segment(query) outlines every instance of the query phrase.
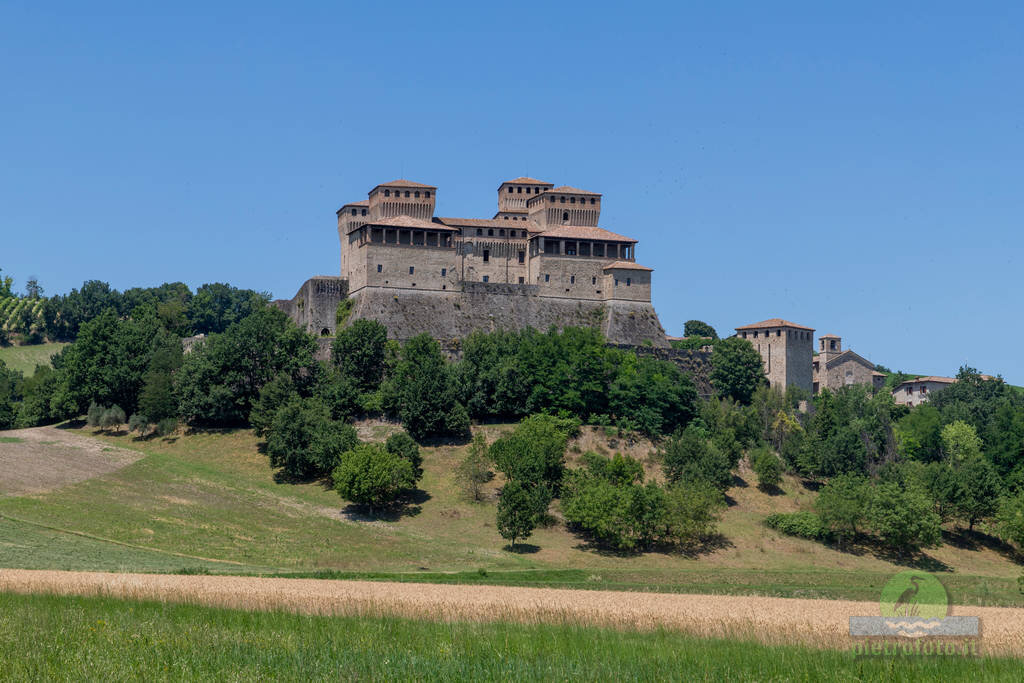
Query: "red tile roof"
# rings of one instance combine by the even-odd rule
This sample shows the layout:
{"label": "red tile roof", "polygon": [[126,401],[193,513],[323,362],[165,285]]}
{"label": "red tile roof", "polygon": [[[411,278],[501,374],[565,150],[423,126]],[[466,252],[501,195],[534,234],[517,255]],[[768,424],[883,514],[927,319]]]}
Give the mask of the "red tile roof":
{"label": "red tile roof", "polygon": [[399,179],[386,183],[379,184],[372,189],[376,189],[380,187],[394,187],[413,188],[438,189],[434,186],[433,186],[403,179]]}
{"label": "red tile roof", "polygon": [[767,320],[735,328],[737,330],[744,330],[781,327],[786,327],[803,330],[814,331],[814,328],[807,327],[778,318],[774,318]]}
{"label": "red tile roof", "polygon": [[[407,216],[397,216],[389,218],[380,219],[373,221],[368,221],[363,225],[369,225],[385,227],[398,227],[422,230],[442,232],[457,232],[458,230],[438,222],[428,221]],[[347,232],[353,232],[363,226],[357,226]]]}
{"label": "red tile roof", "polygon": [[601,194],[568,186],[562,186],[546,190],[545,193],[551,193],[568,194],[602,196]]}
{"label": "red tile roof", "polygon": [[598,227],[560,225],[545,231],[537,234],[536,236],[570,239],[580,239],[615,242],[637,243],[637,240],[620,235]]}
{"label": "red tile roof", "polygon": [[827,335],[823,335],[819,336],[819,339],[837,339],[841,338],[836,335],[830,334],[825,334]]}
{"label": "red tile roof", "polygon": [[603,267],[603,270],[616,269],[638,270],[652,272],[653,268],[646,267],[630,261],[616,261]]}
{"label": "red tile roof", "polygon": [[520,177],[502,182],[502,186],[508,184],[531,185],[553,185],[550,183],[527,177]]}

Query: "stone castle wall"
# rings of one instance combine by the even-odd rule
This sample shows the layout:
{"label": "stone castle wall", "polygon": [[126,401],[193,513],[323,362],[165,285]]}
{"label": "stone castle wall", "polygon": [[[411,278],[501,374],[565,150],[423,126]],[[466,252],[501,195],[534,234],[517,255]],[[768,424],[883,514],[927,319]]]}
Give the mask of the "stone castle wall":
{"label": "stone castle wall", "polygon": [[336,331],[336,315],[338,303],[348,296],[348,282],[339,277],[325,276],[317,276],[306,281],[291,300],[276,300],[272,303],[283,311],[302,328],[315,335],[324,336],[333,336]]}

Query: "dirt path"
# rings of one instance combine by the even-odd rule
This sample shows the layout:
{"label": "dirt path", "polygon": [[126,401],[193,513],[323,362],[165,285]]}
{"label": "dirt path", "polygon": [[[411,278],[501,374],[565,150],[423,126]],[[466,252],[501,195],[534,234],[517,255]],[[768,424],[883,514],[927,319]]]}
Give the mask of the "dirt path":
{"label": "dirt path", "polygon": [[54,427],[35,428],[0,432],[0,473],[0,496],[21,495],[41,493],[115,471],[143,457],[141,452],[108,446],[101,442]]}
{"label": "dirt path", "polygon": [[[698,635],[747,638],[766,643],[797,643],[818,647],[849,649],[854,641],[848,635],[849,617],[878,615],[879,603],[735,596],[717,596],[479,586],[267,578],[92,573],[18,570],[0,570],[0,591],[73,595],[101,595],[113,597],[191,603],[256,610],[282,610],[321,615],[388,615],[444,620],[546,622],[639,629],[669,628]],[[1024,655],[1024,608],[954,607],[952,614],[981,617],[983,653]]]}

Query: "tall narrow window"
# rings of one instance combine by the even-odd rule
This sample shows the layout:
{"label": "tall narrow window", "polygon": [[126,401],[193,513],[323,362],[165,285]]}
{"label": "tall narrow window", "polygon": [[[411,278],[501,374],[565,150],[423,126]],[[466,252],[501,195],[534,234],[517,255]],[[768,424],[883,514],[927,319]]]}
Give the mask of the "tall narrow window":
{"label": "tall narrow window", "polygon": [[483,277],[483,282],[485,283],[489,282],[489,276],[485,275]]}
{"label": "tall narrow window", "polygon": [[382,272],[382,264],[377,264],[377,272],[380,273]]}
{"label": "tall narrow window", "polygon": [[489,262],[489,258],[490,252],[489,250],[483,250],[483,261],[485,262]]}
{"label": "tall narrow window", "polygon": [[570,284],[575,284],[575,277],[573,274],[570,279]]}
{"label": "tall narrow window", "polygon": [[564,221],[568,221],[569,219],[569,213],[567,212],[563,212],[563,216],[562,220]]}
{"label": "tall narrow window", "polygon": [[441,276],[444,277],[447,275],[447,270],[446,268],[442,268],[441,271]]}
{"label": "tall narrow window", "polygon": [[545,282],[549,282],[550,276],[549,274],[545,274],[544,276],[544,280]]}
{"label": "tall narrow window", "polygon": [[519,251],[518,254],[518,263],[520,264],[524,264],[525,260],[525,251]]}
{"label": "tall narrow window", "polygon": [[626,287],[631,286],[631,278],[627,278],[626,281]]}
{"label": "tall narrow window", "polygon": [[409,273],[410,275],[414,274],[414,268],[415,267],[411,266],[409,268]]}

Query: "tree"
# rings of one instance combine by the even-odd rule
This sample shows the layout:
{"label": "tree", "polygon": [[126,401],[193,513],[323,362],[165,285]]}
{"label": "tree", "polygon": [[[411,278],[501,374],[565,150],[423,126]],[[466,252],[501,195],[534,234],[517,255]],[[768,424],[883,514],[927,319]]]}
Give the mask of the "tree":
{"label": "tree", "polygon": [[533,415],[522,420],[512,433],[497,440],[491,445],[489,453],[491,459],[508,480],[520,482],[529,486],[548,484],[552,491],[557,491],[564,473],[564,455],[568,437],[557,418],[547,415]]}
{"label": "tree", "polygon": [[193,334],[212,334],[225,332],[229,327],[245,319],[264,306],[269,299],[268,295],[249,290],[239,289],[223,283],[203,284],[197,289],[189,304],[187,315]]}
{"label": "tree", "polygon": [[962,483],[957,471],[948,462],[941,461],[929,463],[921,469],[918,477],[925,490],[935,503],[935,509],[941,520],[945,522],[949,520],[956,510],[957,501],[961,499],[960,487]]}
{"label": "tree", "polygon": [[[13,277],[0,275],[0,298],[5,298],[12,296]],[[1,268],[0,272],[2,272]]]}
{"label": "tree", "polygon": [[281,372],[262,387],[249,415],[249,422],[258,437],[267,437],[278,411],[292,399],[299,397],[291,376],[287,373]]}
{"label": "tree", "polygon": [[387,335],[386,327],[376,320],[358,319],[351,326],[338,330],[332,346],[332,357],[334,362],[345,376],[351,378],[361,392],[369,392],[377,389],[382,380],[385,367]]}
{"label": "tree", "polygon": [[729,397],[743,404],[749,404],[757,387],[766,383],[763,363],[761,357],[748,340],[733,337],[716,344],[711,358],[712,367],[711,383],[720,396]]}
{"label": "tree", "polygon": [[961,420],[958,420],[943,427],[941,431],[942,444],[945,455],[956,465],[981,456],[982,443],[973,426]]}
{"label": "tree", "polygon": [[1000,494],[1002,486],[998,475],[994,468],[986,459],[979,455],[974,455],[960,465],[957,475],[958,490],[954,503],[956,514],[967,523],[972,531],[975,523],[995,514],[998,508]]}
{"label": "tree", "polygon": [[482,434],[478,434],[473,439],[467,451],[465,458],[461,461],[456,470],[456,478],[466,497],[475,502],[482,501],[482,486],[493,478],[493,473],[490,468],[491,464],[486,439]]}
{"label": "tree", "polygon": [[272,467],[280,467],[289,476],[299,478],[323,476],[331,472],[337,464],[341,454],[356,447],[358,440],[355,430],[352,426],[332,420],[328,408],[314,399],[304,399],[295,395],[277,411],[268,433],[266,451]]}
{"label": "tree", "polygon": [[856,536],[868,517],[871,498],[871,487],[863,476],[852,474],[844,474],[833,478],[820,490],[814,505],[823,525],[837,535],[841,544],[847,538]]}
{"label": "tree", "polygon": [[38,279],[34,276],[30,276],[26,283],[25,289],[27,298],[34,300],[40,299],[44,293],[44,289],[39,283]]}
{"label": "tree", "polygon": [[405,431],[392,433],[385,442],[385,449],[389,452],[403,458],[409,462],[413,467],[417,480],[422,476],[423,471],[421,466],[423,460],[421,455],[419,446],[413,438]]}
{"label": "tree", "polygon": [[942,442],[941,436],[942,420],[939,411],[927,402],[913,409],[897,423],[895,431],[900,452],[907,457],[924,462],[929,462],[941,458]]}
{"label": "tree", "polygon": [[117,405],[113,405],[109,409],[105,410],[100,420],[99,424],[101,428],[114,431],[119,431],[120,426],[126,422],[126,416],[124,410]]}
{"label": "tree", "polygon": [[22,377],[20,372],[9,370],[4,362],[0,359],[0,430],[6,430],[14,428],[16,422],[17,412],[15,404],[21,397],[21,391]]}
{"label": "tree", "polygon": [[138,432],[141,436],[151,422],[147,416],[137,413],[130,416],[128,423],[129,432]]}
{"label": "tree", "polygon": [[688,320],[684,326],[684,337],[706,337],[715,340],[720,339],[714,328],[709,324],[699,320]]}
{"label": "tree", "polygon": [[176,417],[178,405],[173,390],[173,375],[183,364],[183,354],[181,342],[176,334],[161,332],[156,335],[153,343],[154,349],[146,371],[142,378],[143,382],[138,401],[138,410],[153,423],[158,423],[163,419]]}
{"label": "tree", "polygon": [[187,355],[181,368],[174,376],[174,387],[179,407],[179,414],[188,424],[210,426],[245,425],[262,388],[281,373],[288,374],[298,389],[305,390],[316,380],[318,365],[313,356],[316,349],[316,340],[297,326],[280,310],[267,306],[262,306],[242,320],[231,324],[223,334],[211,334]]}
{"label": "tree", "polygon": [[714,533],[721,512],[726,506],[722,493],[710,485],[697,482],[687,482],[668,487],[665,491],[665,506],[662,522],[666,540],[685,546],[693,544],[706,538]]}
{"label": "tree", "polygon": [[530,486],[520,481],[509,481],[502,488],[497,510],[496,523],[500,535],[509,542],[514,550],[516,541],[528,538],[536,527],[541,516],[546,512],[551,497],[543,486]]}
{"label": "tree", "polygon": [[997,529],[1001,538],[1016,544],[1019,549],[1024,549],[1024,490],[1019,490],[1015,494],[1004,497],[1000,502],[997,518]]}
{"label": "tree", "polygon": [[366,505],[370,511],[393,502],[405,491],[415,486],[416,478],[413,467],[408,460],[389,452],[379,444],[362,444],[341,454],[340,461],[332,475],[335,489],[341,497],[358,505]]}
{"label": "tree", "polygon": [[87,426],[92,427],[99,427],[101,419],[106,409],[95,402],[91,402],[88,408],[86,419]]}
{"label": "tree", "polygon": [[665,475],[670,484],[684,482],[709,484],[716,489],[723,492],[732,485],[732,466],[727,456],[719,451],[713,444],[709,443],[702,430],[691,424],[682,432],[667,439],[660,452],[660,457]]}
{"label": "tree", "polygon": [[872,529],[882,542],[891,549],[900,552],[913,552],[924,546],[933,546],[941,540],[941,522],[934,510],[932,501],[921,491],[915,487],[904,489],[892,482],[883,482],[873,488],[868,509],[867,518]]}
{"label": "tree", "polygon": [[399,360],[383,391],[385,395],[385,405],[400,418],[406,430],[416,439],[421,440],[430,436],[447,434],[450,421],[449,417],[456,404],[455,389],[437,341],[424,333],[410,339],[402,348]]}
{"label": "tree", "polygon": [[777,488],[782,479],[782,469],[781,462],[774,452],[767,448],[759,448],[751,453],[750,459],[752,468],[757,476],[759,489],[771,491]]}

